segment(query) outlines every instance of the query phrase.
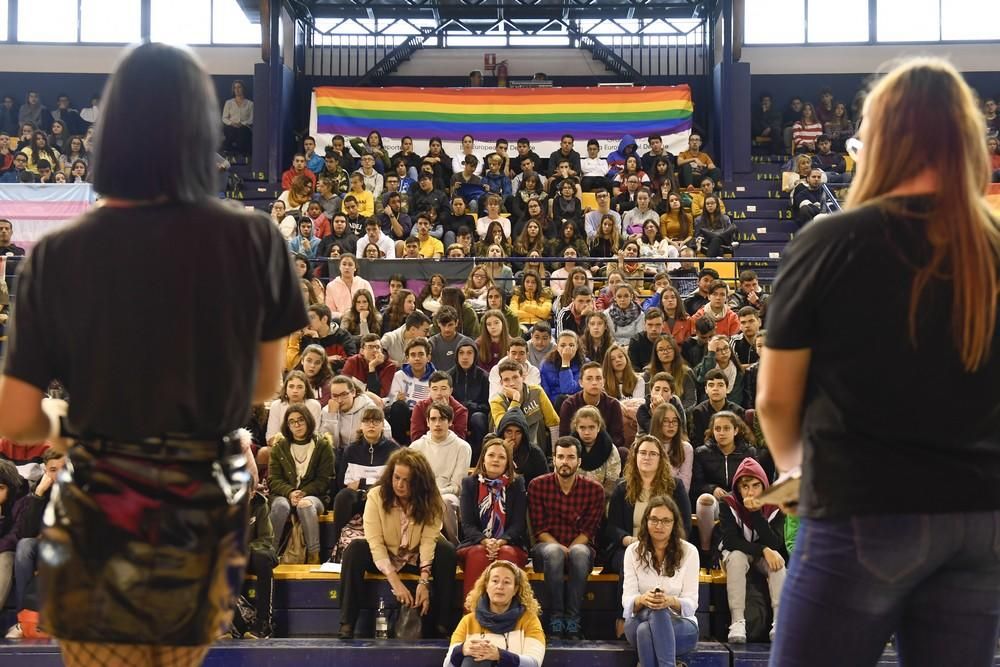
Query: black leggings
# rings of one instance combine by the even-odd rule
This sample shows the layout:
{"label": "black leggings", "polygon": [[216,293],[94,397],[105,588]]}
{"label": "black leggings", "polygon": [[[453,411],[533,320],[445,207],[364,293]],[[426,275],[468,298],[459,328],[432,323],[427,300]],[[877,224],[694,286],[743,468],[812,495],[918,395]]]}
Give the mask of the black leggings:
{"label": "black leggings", "polygon": [[256,576],[256,591],[255,604],[258,626],[272,621],[273,571],[276,563],[270,553],[259,551],[251,551],[248,566],[249,573]]}
{"label": "black leggings", "polygon": [[337,493],[333,502],[334,519],[333,523],[332,546],[336,548],[344,527],[358,514],[363,512],[364,506],[364,495],[359,491],[349,488],[344,488]]}

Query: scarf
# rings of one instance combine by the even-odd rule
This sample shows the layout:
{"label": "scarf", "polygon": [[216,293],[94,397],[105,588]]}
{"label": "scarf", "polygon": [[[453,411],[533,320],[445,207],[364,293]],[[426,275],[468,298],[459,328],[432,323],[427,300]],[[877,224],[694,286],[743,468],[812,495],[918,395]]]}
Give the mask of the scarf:
{"label": "scarf", "polygon": [[[605,464],[611,453],[612,449],[612,444],[611,439],[602,428],[598,433],[596,441],[589,451],[584,444],[580,468],[585,471],[591,471],[599,469]],[[580,440],[579,434],[574,432],[572,435]]]}
{"label": "scarf", "polygon": [[514,630],[519,619],[524,614],[524,609],[519,600],[514,598],[506,611],[499,613],[492,612],[487,595],[483,594],[478,601],[475,612],[476,619],[483,628],[491,633],[503,635]]}
{"label": "scarf", "polygon": [[502,536],[506,523],[506,488],[510,481],[506,474],[496,479],[489,479],[480,475],[478,501],[480,524],[486,537],[492,538]]}
{"label": "scarf", "polygon": [[703,310],[703,314],[709,317],[715,322],[721,321],[728,314],[729,310],[728,305],[724,304],[721,314],[717,315],[707,303]]}
{"label": "scarf", "polygon": [[308,470],[315,447],[315,441],[311,439],[303,442],[293,441],[289,444],[289,448],[296,471],[296,487],[301,486],[303,480]]}
{"label": "scarf", "polygon": [[610,308],[606,311],[616,327],[625,327],[630,325],[638,319],[641,314],[641,310],[638,304],[632,301],[629,306],[623,310],[614,301]]}

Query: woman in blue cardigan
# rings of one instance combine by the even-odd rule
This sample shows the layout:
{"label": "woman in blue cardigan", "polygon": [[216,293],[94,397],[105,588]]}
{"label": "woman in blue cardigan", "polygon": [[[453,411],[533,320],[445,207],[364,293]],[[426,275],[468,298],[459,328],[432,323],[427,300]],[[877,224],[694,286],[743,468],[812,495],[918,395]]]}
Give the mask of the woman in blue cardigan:
{"label": "woman in blue cardigan", "polygon": [[586,361],[576,333],[565,329],[558,337],[556,347],[547,355],[540,368],[541,384],[543,389],[557,411],[565,397],[581,391],[580,378],[581,367]]}

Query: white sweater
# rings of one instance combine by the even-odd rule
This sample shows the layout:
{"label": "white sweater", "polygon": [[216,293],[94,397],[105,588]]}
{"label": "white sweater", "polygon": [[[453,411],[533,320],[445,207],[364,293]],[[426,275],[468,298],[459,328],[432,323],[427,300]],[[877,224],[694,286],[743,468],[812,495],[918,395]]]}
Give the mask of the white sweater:
{"label": "white sweater", "polygon": [[453,431],[448,431],[448,437],[441,443],[433,441],[430,431],[410,444],[410,450],[421,451],[427,459],[434,474],[439,491],[443,494],[460,494],[462,480],[467,476],[471,461],[471,447],[467,442],[459,437]]}
{"label": "white sweater", "polygon": [[658,574],[651,568],[640,562],[636,554],[639,543],[635,541],[627,547],[624,558],[623,575],[623,596],[622,601],[625,620],[632,617],[635,599],[643,593],[659,587],[664,594],[677,597],[680,601],[681,609],[680,615],[697,623],[696,612],[698,605],[699,565],[699,555],[696,547],[683,539],[680,544],[683,551],[680,565],[676,572],[669,577]]}

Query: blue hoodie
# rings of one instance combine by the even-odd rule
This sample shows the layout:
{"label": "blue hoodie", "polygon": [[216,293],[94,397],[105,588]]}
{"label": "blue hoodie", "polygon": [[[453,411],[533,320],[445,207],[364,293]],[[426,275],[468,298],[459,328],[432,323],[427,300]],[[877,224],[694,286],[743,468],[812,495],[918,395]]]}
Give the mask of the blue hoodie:
{"label": "blue hoodie", "polygon": [[618,174],[624,167],[626,159],[629,155],[634,155],[639,159],[637,143],[633,136],[627,134],[622,137],[617,150],[608,155],[607,160],[610,169],[608,175],[611,178]]}

